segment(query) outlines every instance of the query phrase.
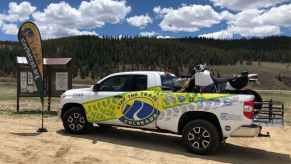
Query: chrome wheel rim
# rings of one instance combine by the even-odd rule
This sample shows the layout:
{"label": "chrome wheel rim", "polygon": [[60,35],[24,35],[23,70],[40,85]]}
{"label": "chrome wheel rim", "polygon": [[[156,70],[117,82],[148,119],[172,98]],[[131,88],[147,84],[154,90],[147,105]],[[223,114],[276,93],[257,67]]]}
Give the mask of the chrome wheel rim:
{"label": "chrome wheel rim", "polygon": [[210,137],[211,138],[209,131],[202,127],[194,127],[189,131],[187,135],[187,139],[189,143],[192,147],[192,148],[201,150],[202,149],[207,149],[209,146],[211,141]]}
{"label": "chrome wheel rim", "polygon": [[86,121],[85,123],[85,119],[83,115],[79,113],[71,113],[67,119],[68,125],[70,129],[74,131],[78,131],[84,128]]}

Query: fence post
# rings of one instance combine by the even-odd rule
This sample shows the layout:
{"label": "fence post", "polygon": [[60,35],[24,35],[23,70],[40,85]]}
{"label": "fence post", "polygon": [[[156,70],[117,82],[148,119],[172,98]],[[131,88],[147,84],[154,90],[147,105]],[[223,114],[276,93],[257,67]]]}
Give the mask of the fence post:
{"label": "fence post", "polygon": [[272,111],[273,106],[272,108],[273,103],[272,98],[269,102],[269,120],[270,122],[274,120],[272,120],[272,114],[273,116]]}
{"label": "fence post", "polygon": [[16,68],[17,72],[16,74],[17,78],[16,76],[17,80],[17,99],[16,102],[17,100],[16,105],[16,111],[19,112],[19,104],[20,90],[20,72],[18,64],[16,64]]}

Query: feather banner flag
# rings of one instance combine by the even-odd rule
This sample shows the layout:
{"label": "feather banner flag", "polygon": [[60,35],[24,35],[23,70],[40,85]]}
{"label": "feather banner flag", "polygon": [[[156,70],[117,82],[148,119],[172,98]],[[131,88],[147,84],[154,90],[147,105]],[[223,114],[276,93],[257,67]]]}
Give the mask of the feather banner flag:
{"label": "feather banner flag", "polygon": [[41,43],[41,38],[40,33],[38,28],[33,22],[27,21],[22,24],[19,29],[18,34],[18,39],[23,48],[24,48],[27,60],[29,65],[30,65],[33,77],[34,80],[37,87],[38,93],[41,99],[42,103],[43,103],[44,92],[43,81],[43,69],[44,71],[43,64],[43,53]]}

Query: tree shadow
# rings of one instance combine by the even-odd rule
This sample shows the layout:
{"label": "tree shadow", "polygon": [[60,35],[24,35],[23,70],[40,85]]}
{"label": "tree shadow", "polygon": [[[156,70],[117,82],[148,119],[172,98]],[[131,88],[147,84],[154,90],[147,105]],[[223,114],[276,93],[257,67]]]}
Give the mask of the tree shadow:
{"label": "tree shadow", "polygon": [[156,151],[183,155],[189,157],[198,158],[202,159],[215,161],[219,162],[234,163],[246,163],[251,164],[264,163],[266,164],[280,162],[280,164],[290,164],[291,160],[289,154],[285,154],[274,152],[267,151],[259,149],[235,145],[228,143],[219,149],[218,153],[213,155],[205,156],[197,155],[187,152],[184,146],[181,138],[177,135],[159,133],[148,131],[135,130],[124,128],[116,128],[112,127],[102,128],[92,128],[87,134],[79,135],[75,135],[69,134],[62,130],[57,131],[57,133],[63,135],[72,137],[81,138],[87,139],[92,141],[92,144],[98,143],[98,141],[127,146],[134,147]]}

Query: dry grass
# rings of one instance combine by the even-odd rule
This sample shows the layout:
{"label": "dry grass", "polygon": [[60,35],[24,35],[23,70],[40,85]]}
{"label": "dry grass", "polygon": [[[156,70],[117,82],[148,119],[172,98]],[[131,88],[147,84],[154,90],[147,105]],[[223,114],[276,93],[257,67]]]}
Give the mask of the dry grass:
{"label": "dry grass", "polygon": [[220,73],[222,75],[226,75],[239,74],[240,72],[247,71],[250,73],[258,73],[259,77],[259,80],[260,84],[251,84],[250,87],[256,89],[261,89],[274,90],[272,89],[281,90],[291,90],[291,84],[287,85],[283,82],[278,80],[278,78],[279,74],[290,77],[291,75],[291,66],[288,67],[288,64],[274,63],[263,62],[259,64],[255,62],[254,61],[252,65],[241,65],[221,66],[211,66],[210,68],[215,71]]}

